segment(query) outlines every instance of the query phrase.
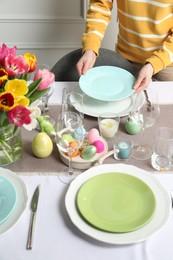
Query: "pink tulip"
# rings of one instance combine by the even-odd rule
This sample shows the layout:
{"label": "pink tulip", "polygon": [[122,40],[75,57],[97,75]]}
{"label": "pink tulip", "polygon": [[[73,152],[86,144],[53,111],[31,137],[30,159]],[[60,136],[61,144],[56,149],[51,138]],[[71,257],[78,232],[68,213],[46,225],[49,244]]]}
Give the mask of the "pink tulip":
{"label": "pink tulip", "polygon": [[43,90],[48,88],[55,80],[55,75],[53,73],[46,69],[42,69],[44,70],[39,69],[36,73],[34,77],[34,80],[42,79],[39,85],[38,90],[42,91]]}
{"label": "pink tulip", "polygon": [[30,67],[28,63],[27,62],[27,61],[24,56],[20,55],[18,56],[14,56],[11,54],[9,54],[5,59],[5,69],[10,76],[17,76],[22,74],[26,74],[29,71]]}
{"label": "pink tulip", "polygon": [[11,110],[8,112],[8,121],[12,124],[16,125],[20,127],[24,125],[22,124],[30,124],[31,122],[31,116],[30,118],[31,111],[25,107],[23,106],[17,106],[15,107]]}
{"label": "pink tulip", "polygon": [[0,64],[3,68],[5,62],[5,58],[10,54],[12,54],[14,57],[16,54],[16,49],[17,49],[15,45],[13,48],[9,48],[3,43],[1,48],[0,49]]}

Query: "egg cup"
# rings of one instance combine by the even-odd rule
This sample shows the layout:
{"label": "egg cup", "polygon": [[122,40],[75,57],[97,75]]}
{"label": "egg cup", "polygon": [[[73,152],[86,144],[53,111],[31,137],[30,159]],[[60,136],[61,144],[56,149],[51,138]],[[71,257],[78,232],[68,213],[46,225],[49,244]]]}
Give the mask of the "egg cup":
{"label": "egg cup", "polygon": [[[98,139],[103,142],[104,146],[104,148],[103,152],[97,153],[96,153],[92,159],[86,160],[81,157],[81,155],[77,155],[76,157],[72,157],[72,167],[76,169],[87,169],[93,166],[99,159],[102,156],[108,152],[108,145],[106,141],[101,137]],[[60,150],[59,149],[60,158],[62,162],[66,165],[68,165],[69,159],[70,158],[66,155]]]}

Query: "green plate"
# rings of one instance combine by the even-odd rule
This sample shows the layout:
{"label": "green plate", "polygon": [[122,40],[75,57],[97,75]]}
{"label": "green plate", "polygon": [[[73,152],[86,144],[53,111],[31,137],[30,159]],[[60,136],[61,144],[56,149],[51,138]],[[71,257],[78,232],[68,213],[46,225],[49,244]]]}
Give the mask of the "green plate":
{"label": "green plate", "polygon": [[124,173],[113,172],[109,173],[105,173],[94,177],[89,180],[82,185],[77,194],[77,206],[80,213],[85,220],[95,227],[104,231],[120,233],[125,232],[129,232],[140,228],[146,224],[152,217],[156,207],[156,201],[154,195],[152,191],[146,183],[135,177]]}

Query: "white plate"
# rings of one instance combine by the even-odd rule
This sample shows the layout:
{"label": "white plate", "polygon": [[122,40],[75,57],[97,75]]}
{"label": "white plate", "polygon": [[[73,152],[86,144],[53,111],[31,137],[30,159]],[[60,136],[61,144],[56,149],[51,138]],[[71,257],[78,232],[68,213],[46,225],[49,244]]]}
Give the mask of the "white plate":
{"label": "white plate", "polygon": [[22,179],[16,175],[16,174],[11,171],[7,169],[3,168],[0,167],[0,176],[2,176],[11,182],[15,189],[16,193],[16,203],[14,208],[12,212],[8,218],[0,225],[0,234],[3,234],[13,226],[14,226],[21,216],[25,209],[27,204],[27,200],[28,200],[26,187]]}
{"label": "white plate", "polygon": [[[105,164],[91,168],[80,175],[71,183],[66,195],[65,199],[65,203],[66,209],[74,225],[78,227],[82,232],[88,235],[97,240],[108,243],[113,244],[130,244],[139,242],[143,241],[147,239],[156,232],[160,230],[167,222],[172,210],[171,205],[171,199],[169,194],[167,191],[157,179],[149,173],[145,171],[134,166],[121,164]],[[116,172],[127,173],[131,175],[139,178],[147,184],[152,190],[156,199],[156,209],[151,221],[141,228],[137,230],[130,232],[120,234],[116,233],[111,233],[102,231],[91,226],[86,222],[82,219],[78,213],[76,206],[76,196],[78,191],[82,184],[94,176],[105,173],[108,172]]]}
{"label": "white plate", "polygon": [[[133,96],[127,98],[120,101],[111,101],[109,102],[96,100],[85,95],[84,98],[84,104],[83,106],[84,114],[95,117],[98,117],[98,115],[104,113],[109,112],[113,112],[119,115],[120,117],[128,115],[132,108],[133,103],[135,100],[135,98],[136,94],[131,95]],[[145,93],[141,92],[138,97],[138,99],[135,105],[134,109],[136,110],[140,108],[143,104],[145,100],[144,94]]]}
{"label": "white plate", "polygon": [[[122,100],[118,101],[103,101],[97,100],[88,96],[84,93],[83,93],[79,87],[80,86],[75,86],[72,90],[80,93],[83,94],[83,113],[90,116],[96,117],[100,114],[108,112],[113,112],[119,115],[120,117],[128,115],[132,108],[133,104],[135,101],[136,94],[135,93],[131,96]],[[145,99],[144,93],[142,92],[141,92],[138,97],[136,104],[135,102],[134,109],[136,110],[140,108],[144,103]],[[78,110],[80,109],[76,106],[74,107]]]}

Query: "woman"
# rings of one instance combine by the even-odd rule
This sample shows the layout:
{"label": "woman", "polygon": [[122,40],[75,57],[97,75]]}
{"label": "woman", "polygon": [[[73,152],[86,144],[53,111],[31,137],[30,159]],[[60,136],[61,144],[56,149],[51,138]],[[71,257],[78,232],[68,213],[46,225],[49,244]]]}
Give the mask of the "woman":
{"label": "woman", "polygon": [[[143,0],[117,0],[117,10],[119,29],[117,47],[117,52],[130,62],[133,67],[139,72],[134,87],[137,92],[147,87],[152,77],[154,80],[167,81],[173,81],[173,15],[172,11],[173,7],[173,0],[157,0],[153,1]],[[99,49],[107,27],[111,19],[111,11],[113,7],[113,0],[90,0],[89,9],[87,14],[86,29],[82,39],[83,49],[83,55],[77,64],[78,75],[85,74],[88,69],[92,68],[99,53]]]}

